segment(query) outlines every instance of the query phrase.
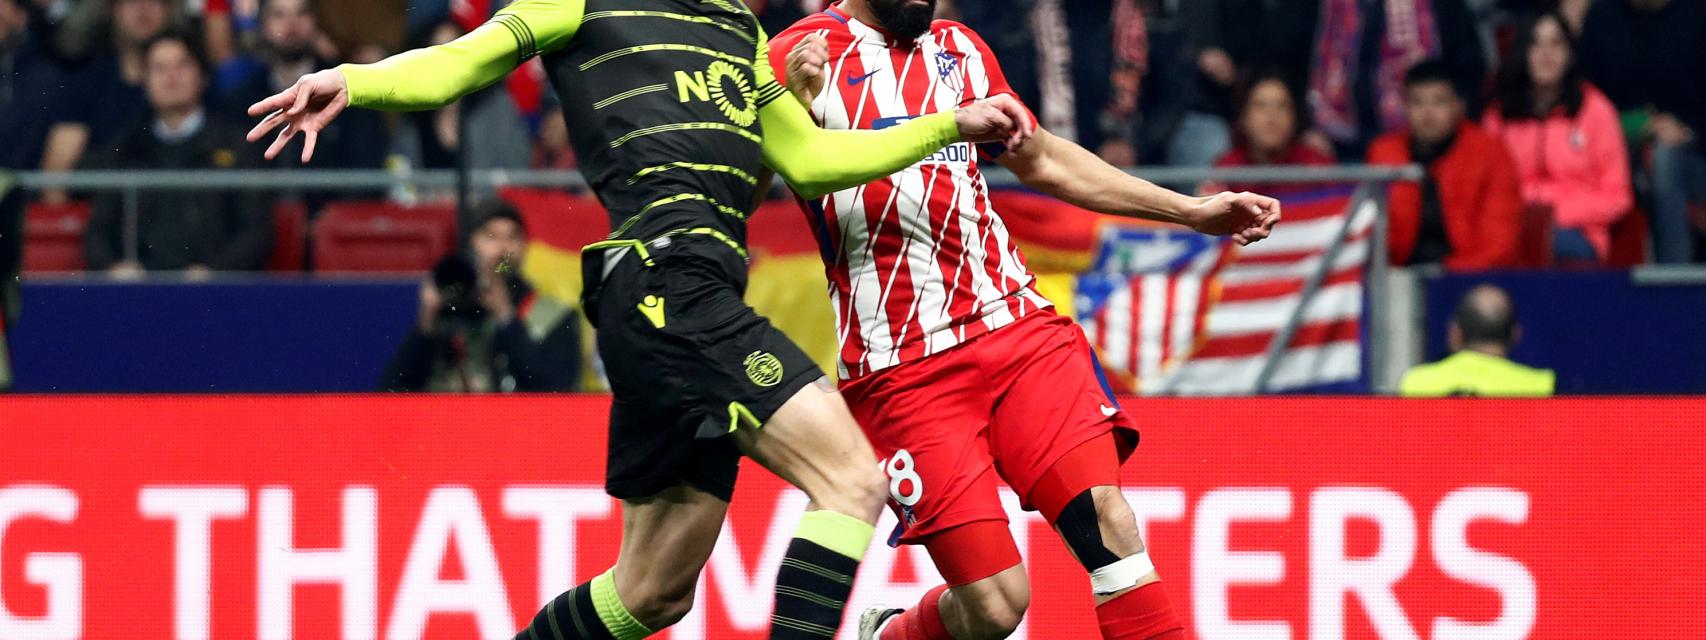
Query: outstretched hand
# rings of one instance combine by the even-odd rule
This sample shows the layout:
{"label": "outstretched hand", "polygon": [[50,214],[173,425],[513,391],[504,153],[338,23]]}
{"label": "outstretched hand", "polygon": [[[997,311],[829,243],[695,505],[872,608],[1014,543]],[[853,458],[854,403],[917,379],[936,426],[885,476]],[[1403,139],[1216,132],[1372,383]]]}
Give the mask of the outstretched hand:
{"label": "outstretched hand", "polygon": [[1273,198],[1246,192],[1224,192],[1216,195],[1200,199],[1198,204],[1186,212],[1183,223],[1201,233],[1219,236],[1231,236],[1241,247],[1257,242],[1270,236],[1274,227],[1281,218],[1281,204]]}
{"label": "outstretched hand", "polygon": [[252,143],[257,142],[276,128],[284,126],[264,154],[267,160],[275,159],[289,142],[299,133],[305,137],[301,163],[309,162],[315,151],[318,136],[349,104],[348,84],[342,73],[334,69],[322,71],[302,77],[292,87],[252,105],[247,112],[252,117],[266,117],[247,134],[247,140]]}
{"label": "outstretched hand", "polygon": [[999,94],[960,108],[956,111],[956,120],[963,140],[972,143],[983,143],[1000,142],[1005,144],[1009,150],[1016,150],[1035,134],[1036,124],[1028,112],[1018,101],[1008,94]]}

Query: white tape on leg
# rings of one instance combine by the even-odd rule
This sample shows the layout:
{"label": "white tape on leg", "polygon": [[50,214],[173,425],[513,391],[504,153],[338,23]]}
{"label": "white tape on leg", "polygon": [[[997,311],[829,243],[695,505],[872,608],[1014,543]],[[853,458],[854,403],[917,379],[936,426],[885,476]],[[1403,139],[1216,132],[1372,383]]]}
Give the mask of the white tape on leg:
{"label": "white tape on leg", "polygon": [[1109,595],[1136,586],[1138,581],[1156,569],[1146,551],[1125,558],[1091,572],[1090,577],[1094,594],[1099,595]]}

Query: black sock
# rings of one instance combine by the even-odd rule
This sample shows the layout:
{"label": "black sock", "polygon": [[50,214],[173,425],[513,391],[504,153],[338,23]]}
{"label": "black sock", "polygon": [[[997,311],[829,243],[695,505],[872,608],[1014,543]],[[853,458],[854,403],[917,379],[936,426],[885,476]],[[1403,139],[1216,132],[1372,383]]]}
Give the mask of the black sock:
{"label": "black sock", "polygon": [[593,600],[591,583],[587,582],[562,593],[535,615],[530,625],[519,633],[514,640],[614,640],[614,636],[607,628],[597,613]]}
{"label": "black sock", "polygon": [[809,640],[833,638],[841,622],[846,601],[850,594],[854,577],[872,536],[871,524],[835,512],[819,510],[803,515],[799,530],[787,549],[777,576],[776,597],[770,636],[771,640]]}
{"label": "black sock", "polygon": [[832,638],[840,624],[859,561],[797,537],[790,544],[778,574],[775,605],[770,639],[809,639]]}

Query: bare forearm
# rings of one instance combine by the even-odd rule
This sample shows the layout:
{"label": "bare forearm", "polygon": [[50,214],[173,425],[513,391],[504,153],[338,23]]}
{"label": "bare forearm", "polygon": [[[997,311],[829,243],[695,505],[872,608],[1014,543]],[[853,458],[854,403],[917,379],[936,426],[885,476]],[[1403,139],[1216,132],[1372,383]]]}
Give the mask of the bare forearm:
{"label": "bare forearm", "polygon": [[1110,165],[1073,142],[1039,131],[1029,150],[1005,163],[1025,185],[1079,207],[1106,214],[1184,224],[1184,213],[1201,203],[1200,199],[1184,195],[1131,175]]}
{"label": "bare forearm", "polygon": [[1231,236],[1238,245],[1245,245],[1267,238],[1281,217],[1281,205],[1276,199],[1249,193],[1222,193],[1206,198],[1194,198],[1158,186],[1117,169],[1075,144],[1038,130],[1030,145],[1001,157],[1002,163],[1015,172],[1026,185],[1086,209],[1103,213],[1179,224],[1201,233],[1218,236]]}

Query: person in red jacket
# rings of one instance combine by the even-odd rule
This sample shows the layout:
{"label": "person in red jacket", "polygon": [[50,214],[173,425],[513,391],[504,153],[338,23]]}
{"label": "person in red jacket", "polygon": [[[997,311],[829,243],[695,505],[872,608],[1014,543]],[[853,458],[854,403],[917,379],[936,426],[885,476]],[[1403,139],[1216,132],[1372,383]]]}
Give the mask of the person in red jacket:
{"label": "person in red jacket", "polygon": [[1499,75],[1498,103],[1482,117],[1486,131],[1503,139],[1515,158],[1527,206],[1549,209],[1553,223],[1553,259],[1574,262],[1603,262],[1610,248],[1610,228],[1632,209],[1634,202],[1627,151],[1615,106],[1604,94],[1586,82],[1575,59],[1575,37],[1561,14],[1548,11],[1523,28]]}
{"label": "person in red jacket", "polygon": [[1486,269],[1518,265],[1523,207],[1521,188],[1513,160],[1504,143],[1465,118],[1465,102],[1454,87],[1448,67],[1436,61],[1425,61],[1412,68],[1405,77],[1404,100],[1408,127],[1381,136],[1369,147],[1368,163],[1382,165],[1422,164],[1429,170],[1422,183],[1399,183],[1392,185],[1389,198],[1390,233],[1388,239],[1391,262],[1396,265],[1442,264],[1451,269]]}

